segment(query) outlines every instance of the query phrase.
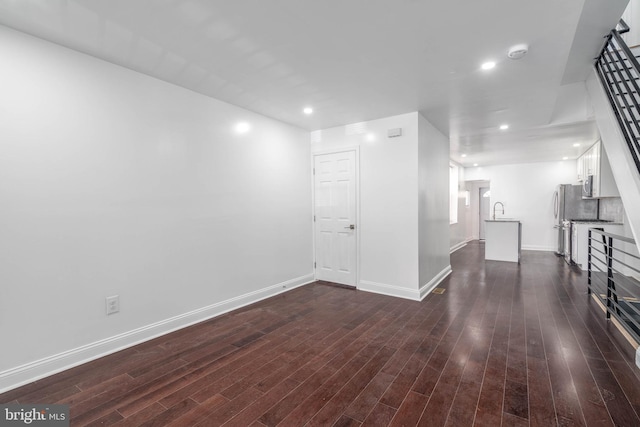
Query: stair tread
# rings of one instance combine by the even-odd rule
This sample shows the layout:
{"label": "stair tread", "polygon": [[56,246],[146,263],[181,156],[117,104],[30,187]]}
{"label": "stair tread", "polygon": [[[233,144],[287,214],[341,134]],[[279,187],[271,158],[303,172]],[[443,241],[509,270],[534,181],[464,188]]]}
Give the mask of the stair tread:
{"label": "stair tread", "polygon": [[640,77],[636,77],[632,79],[616,80],[615,83],[622,83],[623,81],[626,82],[636,81],[640,80]]}
{"label": "stair tread", "polygon": [[637,91],[626,92],[620,93],[622,94],[616,93],[615,91],[611,93],[615,94],[613,95],[619,96],[623,95],[628,96],[635,94],[639,94],[638,93]]}
{"label": "stair tread", "polygon": [[[609,65],[614,64],[620,63],[619,59],[614,61],[604,61],[604,63]],[[633,68],[632,64],[625,64],[627,65],[623,68],[629,69],[633,69]],[[629,59],[623,59],[623,61],[629,61]]]}
{"label": "stair tread", "polygon": [[[629,61],[630,59],[629,57],[625,56],[625,57],[621,59],[624,61]],[[620,62],[620,60],[618,59],[613,60],[615,61],[605,61],[608,63],[616,62]],[[640,59],[640,56],[636,55],[634,55],[635,60],[636,59]]]}

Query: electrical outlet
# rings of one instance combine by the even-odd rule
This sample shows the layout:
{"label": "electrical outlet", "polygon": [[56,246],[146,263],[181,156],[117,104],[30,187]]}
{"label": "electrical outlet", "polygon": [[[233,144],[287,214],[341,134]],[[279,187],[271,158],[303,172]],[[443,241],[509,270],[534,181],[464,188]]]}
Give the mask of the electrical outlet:
{"label": "electrical outlet", "polygon": [[106,298],[106,314],[108,315],[116,313],[120,311],[119,295],[115,295]]}

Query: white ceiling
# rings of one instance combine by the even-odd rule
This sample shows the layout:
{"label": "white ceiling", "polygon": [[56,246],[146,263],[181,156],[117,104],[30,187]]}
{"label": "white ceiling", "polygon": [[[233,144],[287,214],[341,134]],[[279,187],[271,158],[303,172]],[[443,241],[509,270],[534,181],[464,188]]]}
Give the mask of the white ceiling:
{"label": "white ceiling", "polygon": [[[0,0],[0,23],[68,47],[309,130],[321,129],[414,111],[419,111],[451,139],[451,157],[465,165],[557,160],[565,156],[574,158],[598,137],[583,83],[607,31],[615,25],[629,0],[210,0]],[[528,43],[531,51],[517,62],[505,57],[510,45]],[[480,65],[489,59],[498,63],[492,71],[480,71]],[[314,115],[305,116],[301,109],[308,105],[314,107]],[[507,132],[496,129],[502,122],[511,125]]]}

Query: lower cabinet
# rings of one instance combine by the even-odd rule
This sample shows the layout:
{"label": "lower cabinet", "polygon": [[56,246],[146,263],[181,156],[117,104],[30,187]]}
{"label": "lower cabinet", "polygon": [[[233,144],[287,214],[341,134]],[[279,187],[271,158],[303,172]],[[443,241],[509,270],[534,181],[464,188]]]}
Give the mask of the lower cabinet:
{"label": "lower cabinet", "polygon": [[597,223],[586,223],[572,222],[571,227],[571,261],[583,270],[588,270],[588,248],[589,244],[588,239],[588,232],[589,228],[603,228],[605,232],[619,235],[623,235],[624,231],[623,225],[619,224]]}

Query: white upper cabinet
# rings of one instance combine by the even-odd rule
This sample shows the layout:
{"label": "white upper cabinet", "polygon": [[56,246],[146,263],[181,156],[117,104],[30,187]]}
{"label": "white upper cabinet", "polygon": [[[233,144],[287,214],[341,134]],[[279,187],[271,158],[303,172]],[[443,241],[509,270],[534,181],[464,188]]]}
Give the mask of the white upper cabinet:
{"label": "white upper cabinet", "polygon": [[593,175],[593,198],[614,197],[619,197],[619,193],[612,173],[608,158],[600,140],[592,146],[581,156],[577,160],[577,175],[578,181],[583,181],[588,176]]}
{"label": "white upper cabinet", "polygon": [[584,171],[585,165],[585,155],[583,155],[577,158],[577,180],[581,182],[584,180],[585,174],[585,169]]}

